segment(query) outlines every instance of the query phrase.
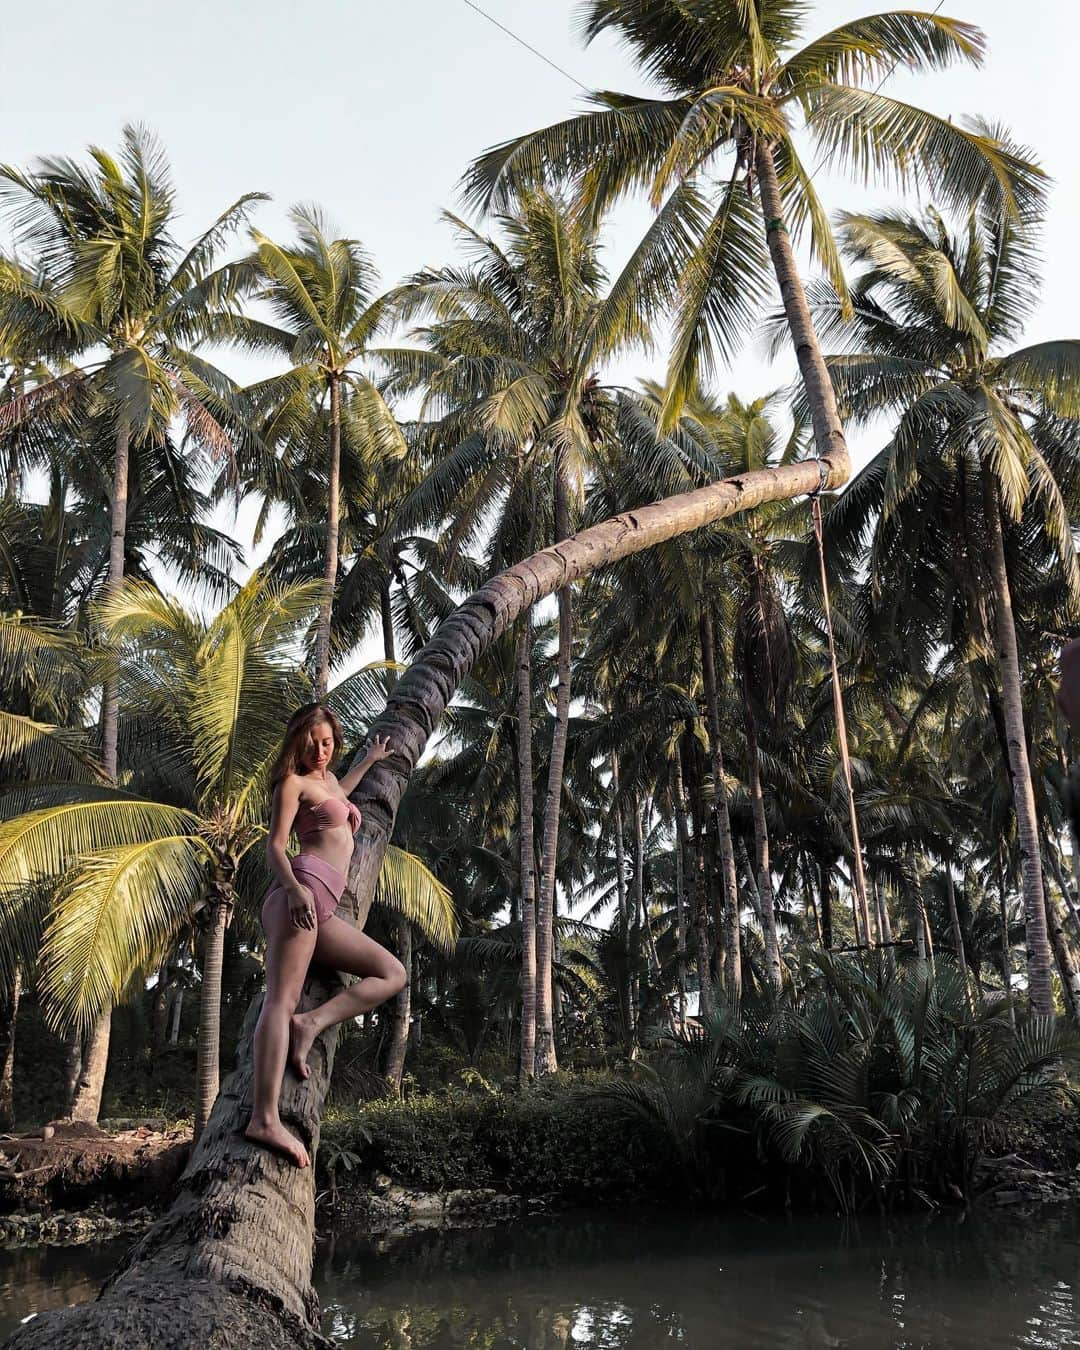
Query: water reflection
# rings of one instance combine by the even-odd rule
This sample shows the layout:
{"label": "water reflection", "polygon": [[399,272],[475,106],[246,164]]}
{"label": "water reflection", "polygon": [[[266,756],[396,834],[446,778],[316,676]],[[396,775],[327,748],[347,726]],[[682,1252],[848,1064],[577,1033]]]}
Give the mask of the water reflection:
{"label": "water reflection", "polygon": [[70,1247],[0,1248],[0,1340],[6,1339],[28,1315],[87,1301],[96,1297],[101,1286],[130,1244],[130,1239],[122,1238],[107,1243]]}
{"label": "water reflection", "polygon": [[322,1246],[316,1273],[325,1308],[324,1328],[351,1350],[555,1350],[565,1347],[644,1350],[677,1345],[702,1350],[720,1346],[798,1350],[841,1347],[862,1350],[962,1350],[1079,1347],[1080,1219],[1053,1209],[1033,1224],[1017,1216],[846,1223],[808,1219],[675,1219],[648,1214],[593,1218],[571,1215],[470,1232],[423,1231],[388,1242],[339,1233]]}

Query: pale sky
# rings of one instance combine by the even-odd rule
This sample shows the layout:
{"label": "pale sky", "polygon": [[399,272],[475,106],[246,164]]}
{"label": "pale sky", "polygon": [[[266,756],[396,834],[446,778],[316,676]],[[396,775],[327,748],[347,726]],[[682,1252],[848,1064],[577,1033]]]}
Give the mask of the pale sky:
{"label": "pale sky", "polygon": [[[451,260],[452,240],[438,213],[454,203],[455,184],[473,156],[491,144],[567,115],[580,106],[581,90],[460,0],[265,0],[259,5],[203,0],[168,6],[137,0],[28,4],[7,5],[0,33],[0,125],[4,130],[2,159],[24,166],[43,152],[81,156],[89,142],[115,148],[124,122],[144,121],[158,133],[169,153],[188,234],[205,227],[226,204],[248,189],[273,194],[255,220],[265,232],[287,237],[285,213],[291,203],[316,201],[342,233],[362,238],[388,286],[419,267]],[[990,53],[982,70],[956,69],[928,77],[893,75],[883,91],[955,117],[975,113],[1007,124],[1017,139],[1032,148],[1055,181],[1045,241],[1046,277],[1040,309],[1029,329],[1029,340],[1078,335],[1074,242],[1080,217],[1076,161],[1076,53],[1080,48],[1080,6],[1068,0],[946,0],[942,12],[978,23],[987,33]],[[606,40],[584,49],[573,32],[573,0],[480,0],[482,7],[586,86],[635,92],[646,89],[627,58]],[[786,382],[792,369],[785,361],[772,369],[752,346],[716,384],[750,398]],[[823,170],[815,183],[830,210],[896,200],[888,191],[869,195]],[[620,209],[611,224],[613,269],[645,228],[649,211],[640,202]],[[869,0],[818,0],[807,36],[887,5]],[[864,439],[854,445],[857,464],[877,446]],[[618,376],[660,372],[662,357],[649,373],[644,362]],[[229,357],[221,362],[241,379],[250,372]],[[243,517],[235,529],[242,539],[251,528]]]}

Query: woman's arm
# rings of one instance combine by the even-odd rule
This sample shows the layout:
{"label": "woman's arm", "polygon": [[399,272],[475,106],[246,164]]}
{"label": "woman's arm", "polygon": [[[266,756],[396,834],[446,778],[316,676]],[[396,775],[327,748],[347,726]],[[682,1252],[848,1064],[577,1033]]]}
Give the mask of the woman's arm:
{"label": "woman's arm", "polygon": [[266,846],[266,854],[269,867],[279,885],[285,891],[293,924],[300,927],[315,928],[316,918],[314,897],[309,889],[298,882],[292,870],[286,850],[289,837],[299,804],[301,788],[295,778],[289,778],[277,786],[273,794],[270,826]]}
{"label": "woman's arm", "polygon": [[392,752],[389,746],[389,738],[376,736],[361,760],[342,777],[338,781],[346,796],[350,796],[368,770],[376,763],[388,757]]}

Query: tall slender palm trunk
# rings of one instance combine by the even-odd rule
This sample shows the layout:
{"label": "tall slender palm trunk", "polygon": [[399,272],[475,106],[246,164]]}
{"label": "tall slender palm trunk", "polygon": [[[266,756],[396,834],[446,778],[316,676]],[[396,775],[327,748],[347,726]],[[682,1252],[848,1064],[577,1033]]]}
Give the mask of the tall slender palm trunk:
{"label": "tall slender palm trunk", "polygon": [[[817,546],[823,607],[830,664],[830,673],[835,723],[848,807],[852,854],[852,877],[854,894],[861,918],[864,943],[868,947],[873,943],[872,929],[855,797],[844,706],[831,614],[831,607],[825,557],[820,501],[815,496],[812,508],[814,530]],[[858,942],[858,922],[856,932]]]}
{"label": "tall slender palm trunk", "polygon": [[16,1027],[22,990],[22,966],[16,963],[11,981],[7,988],[5,1002],[0,1014],[0,1130],[12,1130],[15,1121],[14,1098],[14,1072],[16,1041]]}
{"label": "tall slender palm trunk", "polygon": [[956,961],[966,983],[968,978],[968,970],[964,944],[963,933],[957,905],[954,881],[950,865],[946,864],[945,871],[947,902],[948,906],[951,936],[956,956]]}
{"label": "tall slender palm trunk", "polygon": [[[562,786],[567,741],[571,690],[571,667],[573,624],[571,588],[567,585],[558,591],[559,634],[557,664],[557,695],[543,824],[541,877],[537,910],[537,1018],[536,1065],[539,1075],[555,1072],[558,1066],[555,1042],[553,970],[554,946],[554,907]],[[565,466],[559,454],[555,467],[555,534],[559,541],[569,536],[569,493]]]}
{"label": "tall slender palm trunk", "polygon": [[329,386],[331,419],[327,498],[327,517],[323,597],[321,601],[316,635],[315,662],[316,697],[325,698],[329,681],[329,658],[334,596],[337,581],[339,557],[340,507],[341,414],[340,401],[340,377],[335,373],[330,376]]}
{"label": "tall slender palm trunk", "polygon": [[397,914],[394,918],[395,942],[398,956],[406,972],[406,981],[394,999],[390,1009],[391,1032],[388,1046],[385,1070],[385,1078],[400,1099],[407,1054],[411,1015],[413,972],[413,943],[411,925],[404,916]]}
{"label": "tall slender palm trunk", "polygon": [[711,609],[706,601],[702,607],[700,619],[700,641],[712,770],[714,782],[714,810],[721,861],[724,897],[723,927],[726,957],[725,970],[727,1002],[733,1010],[738,1010],[742,995],[741,928],[741,909],[730,815],[730,806],[723,761],[718,688],[715,670],[715,637]]}
{"label": "tall slender palm trunk", "polygon": [[760,900],[761,918],[766,960],[766,974],[773,993],[779,993],[782,988],[782,967],[777,929],[775,899],[772,881],[768,827],[760,774],[760,755],[756,719],[748,699],[744,703],[747,746],[748,784],[751,803],[755,845],[755,871]]}
{"label": "tall slender palm trunk", "polygon": [[1028,991],[1033,1010],[1049,1016],[1053,1010],[1050,949],[1038,835],[1038,820],[1024,725],[1020,669],[1015,624],[1005,556],[999,497],[991,466],[984,464],[982,470],[985,514],[989,541],[989,562],[994,601],[995,643],[1004,712],[1009,772],[1017,824],[1025,918]]}
{"label": "tall slender palm trunk", "polygon": [[625,1030],[625,1044],[628,1055],[635,1047],[637,1030],[634,1013],[631,926],[631,919],[627,892],[624,823],[620,790],[619,759],[617,753],[611,755],[612,773],[612,794],[614,802],[614,821],[617,905],[618,909],[618,931],[622,947],[623,967],[625,974],[621,994],[621,1017]]}
{"label": "tall slender palm trunk", "polygon": [[220,1051],[222,972],[226,929],[231,913],[232,883],[217,873],[211,880],[209,919],[203,936],[196,1074],[197,1089],[194,1137],[199,1138],[209,1118],[220,1088]]}
{"label": "tall slender palm trunk", "polygon": [[[109,564],[105,590],[106,597],[112,597],[119,590],[124,578],[130,454],[130,426],[123,419],[116,432],[110,518]],[[107,1066],[111,1026],[111,1007],[101,1013],[84,1048],[71,1106],[72,1119],[97,1122]],[[102,691],[102,766],[109,778],[115,783],[118,770],[119,689],[115,673],[106,677]]]}
{"label": "tall slender palm trunk", "polygon": [[680,1026],[685,1025],[686,1016],[687,972],[686,968],[687,948],[686,934],[687,916],[686,876],[689,853],[689,841],[682,767],[681,747],[677,745],[674,758],[672,795],[676,832],[676,928],[677,962],[678,1014]]}
{"label": "tall slender palm trunk", "polygon": [[517,692],[516,720],[519,822],[519,870],[522,937],[521,990],[521,1021],[519,1079],[525,1083],[534,1077],[536,1069],[537,956],[536,858],[534,832],[534,777],[532,747],[532,683],[531,674],[532,638],[530,617],[527,613],[520,622],[515,653]]}

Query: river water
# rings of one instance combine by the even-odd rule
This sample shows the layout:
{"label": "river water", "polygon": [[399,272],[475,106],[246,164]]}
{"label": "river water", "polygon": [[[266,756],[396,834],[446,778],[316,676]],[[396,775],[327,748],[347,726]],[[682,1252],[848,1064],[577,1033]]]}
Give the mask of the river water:
{"label": "river water", "polygon": [[[323,1329],[352,1350],[560,1350],[564,1347],[634,1350],[679,1346],[697,1350],[810,1350],[1003,1350],[1080,1346],[1080,1215],[1058,1206],[1029,1218],[1003,1211],[975,1217],[844,1221],[818,1218],[688,1217],[647,1213],[566,1214],[465,1231],[422,1230],[402,1237],[375,1239],[341,1228],[321,1240],[315,1277],[324,1306]],[[0,1251],[0,1340],[35,1311],[92,1297],[119,1250],[112,1246]]]}

